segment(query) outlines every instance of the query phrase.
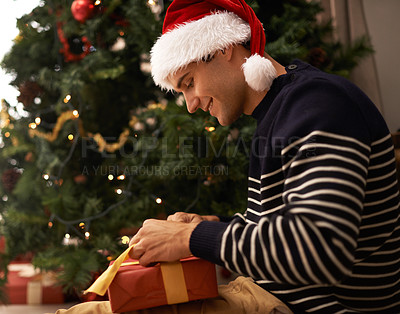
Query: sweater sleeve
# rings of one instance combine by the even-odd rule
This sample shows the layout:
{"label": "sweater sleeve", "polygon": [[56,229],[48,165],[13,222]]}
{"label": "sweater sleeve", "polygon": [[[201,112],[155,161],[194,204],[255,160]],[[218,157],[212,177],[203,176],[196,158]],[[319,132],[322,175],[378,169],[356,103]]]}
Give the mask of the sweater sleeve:
{"label": "sweater sleeve", "polygon": [[[281,110],[276,116],[272,133],[267,136],[280,139],[280,156],[258,156],[261,169],[260,177],[249,181],[249,208],[254,207],[253,212],[257,212],[259,221],[251,221],[248,216],[237,215],[230,223],[213,227],[210,222],[201,223],[192,234],[191,244],[194,254],[214,261],[236,272],[250,276],[255,279],[293,285],[318,283],[327,284],[335,284],[351,273],[359,231],[369,159],[370,148],[365,142],[365,136],[369,136],[364,118],[356,106],[343,90],[323,83],[320,88],[313,87],[315,92],[309,92],[306,86],[286,97]],[[209,244],[200,251],[197,245],[202,237]],[[280,199],[280,205],[272,208],[267,206],[272,199]],[[269,171],[268,165],[275,162],[279,159],[279,167]],[[250,192],[253,196],[250,201]]]}

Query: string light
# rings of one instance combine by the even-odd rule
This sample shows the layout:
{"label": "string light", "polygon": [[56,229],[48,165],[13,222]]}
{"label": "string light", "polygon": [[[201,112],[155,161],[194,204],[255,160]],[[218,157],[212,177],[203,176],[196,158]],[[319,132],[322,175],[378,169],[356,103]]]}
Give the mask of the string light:
{"label": "string light", "polygon": [[210,127],[205,127],[205,128],[208,132],[212,132],[215,131],[216,128],[212,126]]}
{"label": "string light", "polygon": [[94,4],[95,6],[96,4],[96,6],[101,4],[101,0],[96,0]]}
{"label": "string light", "polygon": [[10,132],[5,132],[4,136],[7,138],[10,137]]}
{"label": "string light", "polygon": [[69,134],[68,136],[68,140],[72,141],[74,139],[74,135],[73,134]]}
{"label": "string light", "polygon": [[152,6],[156,5],[156,1],[152,0],[148,0],[148,4],[151,6]]}
{"label": "string light", "polygon": [[128,236],[124,236],[120,238],[122,239],[121,240],[122,244],[129,244],[130,240]]}
{"label": "string light", "polygon": [[[110,206],[99,214],[89,217],[85,217],[83,223],[82,219],[72,220],[66,220],[57,215],[54,215],[54,219],[63,224],[67,227],[67,231],[72,229],[76,231],[79,237],[88,239],[91,235],[89,231],[89,226],[91,221],[103,217],[111,211],[126,202],[132,194],[130,191],[130,187],[133,179],[130,175],[126,186],[123,188],[114,189],[116,194],[120,195],[124,194],[126,197],[118,201],[117,203]],[[48,139],[50,141],[56,139],[59,131],[62,127],[65,121],[79,117],[79,110],[74,110],[62,113],[58,120],[56,125],[53,129],[58,130],[41,137]],[[126,139],[130,133],[129,129],[125,129],[121,134],[118,142],[107,146],[113,146],[111,147],[105,147],[99,150],[113,151],[124,144]],[[53,177],[48,174],[43,174],[43,179],[48,180],[47,185],[50,186],[58,180],[60,180],[60,186],[63,180],[59,178],[62,172],[62,168],[65,166],[69,159],[67,159],[64,163],[57,177]],[[70,245],[74,241],[77,246],[79,243],[79,239],[70,237],[72,236],[67,232],[64,237],[63,244]],[[164,203],[161,198],[157,198],[149,193],[149,196],[158,204]],[[115,177],[119,180],[123,180],[127,179],[127,175],[123,174]],[[122,237],[121,240],[126,244],[130,242],[129,237]],[[93,135],[89,134],[99,145],[100,140],[96,138],[97,134]],[[111,181],[114,180],[115,175],[110,174],[106,177]],[[51,219],[48,224],[49,228],[53,227],[53,223]],[[30,132],[30,136],[39,136],[40,134]],[[71,155],[76,146],[72,145],[71,148],[70,155]],[[72,96],[66,95],[65,100],[69,101]],[[160,132],[154,132],[153,135],[158,137]],[[132,117],[131,121],[139,120],[135,117]],[[134,133],[134,137],[138,137],[138,133]],[[38,126],[35,122],[34,128]],[[79,229],[86,232],[79,232]]]}
{"label": "string light", "polygon": [[51,229],[53,226],[53,221],[55,216],[56,215],[52,214],[49,220],[48,224],[48,228]]}
{"label": "string light", "polygon": [[[72,238],[70,233],[68,231],[72,228],[81,237],[88,239],[92,236],[89,230],[90,221],[103,217],[112,210],[117,207],[126,202],[132,194],[129,190],[132,183],[132,179],[131,177],[125,188],[128,190],[117,189],[115,192],[120,195],[124,194],[126,197],[118,201],[117,203],[110,206],[105,210],[99,214],[90,217],[86,217],[84,222],[80,219],[68,221],[57,215],[53,214],[48,223],[48,228],[53,228],[55,219],[66,226],[67,232],[64,234],[63,243],[65,245],[79,245],[79,238]],[[54,141],[57,137],[64,123],[68,120],[74,119],[79,117],[79,110],[70,110],[62,113],[57,120],[57,122],[50,134],[41,134],[29,132],[30,136],[40,136],[47,139],[49,141]],[[66,165],[70,158],[68,157],[64,162],[56,177],[46,173],[42,174],[42,178],[47,181],[47,186],[61,185],[63,181],[60,176],[65,165]],[[128,129],[123,132],[117,145],[123,145],[124,139],[129,136],[129,131]],[[28,125],[31,129],[35,129],[41,121],[40,117],[36,117],[35,122]],[[71,145],[69,157],[71,156],[76,147],[75,145]],[[63,99],[67,102],[71,100],[71,95],[68,95]],[[86,232],[79,233],[74,226],[78,225],[82,231]],[[127,176],[123,175],[119,175],[119,180],[125,180]],[[113,180],[115,176],[110,174],[108,177],[109,180]],[[7,196],[3,196],[2,200],[6,202]],[[73,139],[73,134],[67,137],[71,140]],[[31,131],[40,132],[36,130],[29,130]],[[98,1],[98,5],[102,2]]]}
{"label": "string light", "polygon": [[71,95],[66,95],[66,96],[63,101],[65,102],[63,103],[68,103],[70,101],[71,97]]}

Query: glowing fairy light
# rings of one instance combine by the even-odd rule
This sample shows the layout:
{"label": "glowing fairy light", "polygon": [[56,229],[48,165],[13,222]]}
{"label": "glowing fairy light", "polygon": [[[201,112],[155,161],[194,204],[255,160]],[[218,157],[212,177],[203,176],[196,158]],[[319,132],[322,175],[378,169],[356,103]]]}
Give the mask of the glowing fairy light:
{"label": "glowing fairy light", "polygon": [[130,240],[128,236],[122,236],[121,239],[122,244],[129,244]]}
{"label": "glowing fairy light", "polygon": [[74,139],[74,135],[73,134],[69,134],[68,136],[68,140],[72,141]]}
{"label": "glowing fairy light", "polygon": [[101,0],[96,0],[94,4],[96,6],[101,4]]}
{"label": "glowing fairy light", "polygon": [[70,101],[71,97],[71,95],[66,95],[63,101],[65,102],[63,103],[68,103]]}
{"label": "glowing fairy light", "polygon": [[38,126],[41,122],[41,118],[40,117],[36,117],[35,120],[35,122]]}
{"label": "glowing fairy light", "polygon": [[64,237],[66,238],[64,239],[70,239],[70,237],[71,237],[69,233],[66,233]]}
{"label": "glowing fairy light", "polygon": [[90,232],[86,231],[88,232],[85,232],[85,238],[88,239],[89,239],[90,235]]}
{"label": "glowing fairy light", "polygon": [[50,176],[47,174],[45,174],[41,177],[43,177],[43,179],[47,181],[48,179],[49,181]]}
{"label": "glowing fairy light", "polygon": [[162,199],[158,197],[159,198],[155,198],[157,199],[155,200],[157,204],[161,204],[162,203]]}
{"label": "glowing fairy light", "polygon": [[212,126],[210,127],[205,127],[205,128],[208,132],[212,132],[215,131],[216,128]]}
{"label": "glowing fairy light", "polygon": [[73,110],[72,114],[77,118],[79,117],[79,113],[78,110]]}
{"label": "glowing fairy light", "polygon": [[36,129],[37,125],[36,123],[30,123],[29,126],[29,128],[34,129]]}
{"label": "glowing fairy light", "polygon": [[156,5],[156,1],[152,0],[148,0],[148,4],[151,6],[152,6]]}
{"label": "glowing fairy light", "polygon": [[121,195],[123,191],[121,190],[123,189],[116,189],[116,193],[119,195]]}
{"label": "glowing fairy light", "polygon": [[111,181],[114,179],[114,176],[111,174],[108,175],[108,180]]}
{"label": "glowing fairy light", "polygon": [[7,138],[10,137],[11,133],[10,135],[10,132],[5,132],[4,136]]}
{"label": "glowing fairy light", "polygon": [[85,227],[85,223],[84,222],[80,222],[82,223],[79,223],[79,227],[82,229],[86,228]]}
{"label": "glowing fairy light", "polygon": [[124,180],[125,179],[125,175],[121,175],[116,178],[119,180]]}

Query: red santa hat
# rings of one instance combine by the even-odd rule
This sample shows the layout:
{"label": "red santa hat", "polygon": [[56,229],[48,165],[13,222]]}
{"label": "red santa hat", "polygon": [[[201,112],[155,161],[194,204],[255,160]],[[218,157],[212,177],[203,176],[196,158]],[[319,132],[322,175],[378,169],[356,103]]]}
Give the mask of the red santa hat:
{"label": "red santa hat", "polygon": [[251,8],[242,0],[174,0],[167,10],[163,26],[163,32],[151,49],[151,65],[154,82],[163,89],[172,90],[173,87],[168,80],[168,76],[177,72],[193,62],[199,62],[208,56],[233,45],[242,44],[250,41],[251,56],[245,60],[242,67],[246,81],[251,88],[257,91],[268,90],[277,75],[271,61],[264,57],[265,37],[263,26]]}

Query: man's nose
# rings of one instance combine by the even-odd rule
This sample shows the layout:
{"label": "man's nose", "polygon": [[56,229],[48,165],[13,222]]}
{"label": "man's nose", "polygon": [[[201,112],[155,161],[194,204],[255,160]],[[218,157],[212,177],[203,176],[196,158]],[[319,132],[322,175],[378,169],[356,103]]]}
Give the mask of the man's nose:
{"label": "man's nose", "polygon": [[193,113],[196,112],[200,104],[200,102],[199,98],[195,96],[193,97],[184,94],[184,95],[186,102],[187,109],[189,113]]}

